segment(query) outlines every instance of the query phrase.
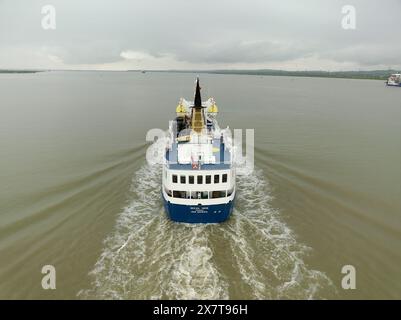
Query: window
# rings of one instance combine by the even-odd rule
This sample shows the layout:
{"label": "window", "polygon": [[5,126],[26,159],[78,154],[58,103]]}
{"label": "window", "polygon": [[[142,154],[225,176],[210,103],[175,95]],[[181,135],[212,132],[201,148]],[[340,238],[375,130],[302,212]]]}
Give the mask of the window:
{"label": "window", "polygon": [[203,176],[202,175],[198,175],[197,178],[197,184],[202,184],[203,182]]}
{"label": "window", "polygon": [[191,198],[194,199],[208,199],[208,192],[206,191],[200,192],[202,191],[194,191],[192,192],[191,193]]}
{"label": "window", "polygon": [[188,181],[189,179],[189,184],[194,184],[194,176],[189,176],[188,179],[189,177]]}
{"label": "window", "polygon": [[210,193],[210,197],[211,199],[216,198],[224,198],[226,195],[226,191],[211,191]]}
{"label": "window", "polygon": [[173,197],[176,198],[183,198],[183,199],[187,198],[187,192],[185,191],[175,191],[174,189],[173,193]]}
{"label": "window", "polygon": [[186,176],[180,176],[180,182],[181,184],[185,184],[186,182]]}
{"label": "window", "polygon": [[211,175],[206,175],[205,182],[207,184],[211,184]]}
{"label": "window", "polygon": [[173,183],[177,183],[178,182],[177,177],[177,175],[172,175],[172,181]]}
{"label": "window", "polygon": [[222,177],[222,183],[226,183],[227,181],[227,174],[223,174]]}
{"label": "window", "polygon": [[231,196],[234,190],[234,188],[233,188],[227,191],[227,197]]}
{"label": "window", "polygon": [[219,179],[220,175],[216,174],[218,175],[214,175],[214,183],[219,183]]}

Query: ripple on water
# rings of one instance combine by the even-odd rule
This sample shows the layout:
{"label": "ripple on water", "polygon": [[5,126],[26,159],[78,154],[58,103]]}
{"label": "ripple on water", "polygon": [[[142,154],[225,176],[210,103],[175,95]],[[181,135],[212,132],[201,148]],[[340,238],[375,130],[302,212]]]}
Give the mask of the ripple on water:
{"label": "ripple on water", "polygon": [[[235,209],[232,218],[226,223],[213,226],[180,224],[170,222],[165,216],[161,200],[160,189],[161,168],[157,165],[145,164],[135,173],[132,184],[132,199],[119,216],[113,233],[105,239],[103,251],[90,274],[91,287],[78,293],[79,298],[113,299],[230,299],[231,286],[239,282],[247,287],[242,298],[253,299],[303,299],[324,298],[326,293],[335,291],[333,284],[325,274],[319,271],[309,269],[302,259],[311,249],[298,242],[290,228],[282,220],[278,211],[270,207],[271,197],[269,186],[261,171],[257,169],[250,174],[238,176],[238,190]],[[222,236],[233,262],[232,267],[241,279],[232,279],[233,275],[225,273],[224,265],[218,265],[214,256],[213,235],[216,231]],[[152,148],[163,148],[163,140],[154,144]]]}

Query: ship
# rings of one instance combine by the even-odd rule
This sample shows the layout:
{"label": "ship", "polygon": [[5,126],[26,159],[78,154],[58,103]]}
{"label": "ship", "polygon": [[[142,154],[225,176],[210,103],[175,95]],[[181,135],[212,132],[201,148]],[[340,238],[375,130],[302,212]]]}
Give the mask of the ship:
{"label": "ship", "polygon": [[386,82],[386,85],[389,86],[393,86],[400,87],[401,85],[401,74],[393,74],[392,73]]}
{"label": "ship", "polygon": [[230,216],[233,210],[236,191],[236,175],[233,157],[233,149],[230,128],[220,129],[217,120],[218,110],[214,97],[202,102],[200,84],[197,76],[195,86],[195,91],[193,103],[181,98],[176,109],[176,116],[170,123],[166,141],[162,174],[162,196],[165,210],[169,218],[174,222],[191,223],[218,223],[226,221]]}

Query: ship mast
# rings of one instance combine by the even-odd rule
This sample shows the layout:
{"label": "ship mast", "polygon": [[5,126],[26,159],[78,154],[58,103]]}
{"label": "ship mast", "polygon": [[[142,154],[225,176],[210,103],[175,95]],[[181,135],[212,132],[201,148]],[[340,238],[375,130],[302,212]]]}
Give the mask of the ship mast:
{"label": "ship mast", "polygon": [[194,101],[194,105],[192,109],[191,120],[191,126],[194,131],[200,134],[205,127],[205,123],[204,108],[202,105],[199,82],[199,78],[197,78],[196,83],[196,87]]}

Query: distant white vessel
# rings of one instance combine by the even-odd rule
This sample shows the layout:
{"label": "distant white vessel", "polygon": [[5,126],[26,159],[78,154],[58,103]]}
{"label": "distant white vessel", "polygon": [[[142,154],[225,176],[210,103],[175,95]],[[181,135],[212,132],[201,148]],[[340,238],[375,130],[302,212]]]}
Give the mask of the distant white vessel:
{"label": "distant white vessel", "polygon": [[400,87],[401,85],[401,74],[392,74],[388,79],[386,82],[387,86],[396,86]]}

